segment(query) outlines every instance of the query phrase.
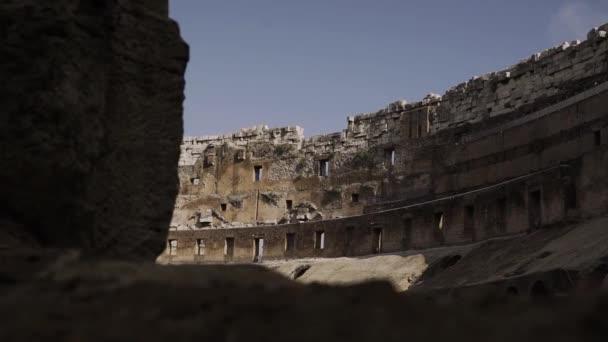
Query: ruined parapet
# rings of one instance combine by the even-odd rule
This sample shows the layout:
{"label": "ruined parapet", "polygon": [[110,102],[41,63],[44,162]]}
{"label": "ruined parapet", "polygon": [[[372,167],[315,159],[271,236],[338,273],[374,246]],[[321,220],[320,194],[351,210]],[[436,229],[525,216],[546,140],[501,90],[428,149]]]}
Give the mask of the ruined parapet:
{"label": "ruined parapet", "polygon": [[[608,77],[606,26],[591,30],[588,41],[567,43],[540,53],[510,68],[472,79],[449,90],[444,95],[430,94],[417,102],[395,101],[379,111],[347,117],[347,127],[339,132],[305,137],[300,127],[269,128],[265,126],[254,126],[229,135],[186,138],[183,143],[180,165],[180,194],[197,196],[250,194],[243,207],[231,206],[228,211],[229,220],[248,223],[279,219],[288,211],[285,201],[308,201],[318,206],[328,218],[359,214],[363,207],[404,198],[420,198],[432,195],[434,186],[450,187],[463,182],[445,181],[435,183],[438,172],[471,167],[459,158],[468,158],[464,146],[457,152],[437,147],[470,142],[473,137],[472,132],[489,134],[486,128],[504,124],[519,125],[521,121],[537,118],[565,99],[578,98],[587,93],[588,88],[599,89],[606,85],[596,86]],[[326,202],[324,195],[327,189],[339,189],[340,199]],[[283,197],[278,201],[265,201],[264,192],[281,192]],[[470,131],[461,125],[482,122]]]}
{"label": "ruined parapet", "polygon": [[292,126],[277,128],[269,128],[265,125],[259,125],[249,128],[242,128],[239,132],[224,135],[192,136],[184,137],[181,146],[181,155],[179,165],[182,166],[194,165],[200,156],[202,156],[210,147],[227,146],[245,151],[251,146],[257,143],[266,142],[276,145],[291,145],[298,149],[302,146],[302,142],[304,139],[304,130],[298,126]]}
{"label": "ruined parapet", "polygon": [[81,248],[86,254],[152,260],[163,250],[176,194],[179,143],[182,138],[182,107],[185,69],[188,58],[188,47],[180,37],[177,24],[168,18],[168,0],[56,1],[37,1],[7,0],[0,3],[0,33],[4,40],[0,47],[1,105],[3,109],[0,137],[0,186],[3,190],[1,215],[19,223],[45,247]]}
{"label": "ruined parapet", "polygon": [[536,54],[507,69],[475,77],[450,89],[445,93],[432,126],[432,133],[447,128],[466,123],[478,122],[486,118],[507,114],[527,106],[533,109],[541,109],[544,103],[549,104],[571,96],[608,79],[608,40],[606,36],[608,24],[590,30],[587,41],[579,41],[567,42]]}
{"label": "ruined parapet", "polygon": [[[255,154],[246,154],[262,144],[285,149],[281,146],[291,146],[297,155],[320,155],[336,153],[355,153],[374,146],[392,143],[397,144],[400,138],[406,137],[404,125],[409,125],[409,118],[418,114],[417,111],[424,111],[424,124],[420,124],[425,136],[429,131],[429,117],[433,116],[441,100],[441,96],[434,94],[429,94],[423,100],[412,103],[403,100],[392,103],[382,110],[371,113],[359,114],[348,118],[347,128],[339,132],[317,135],[305,138],[303,129],[298,126],[271,128],[265,125],[260,125],[249,128],[243,128],[235,133],[222,135],[190,136],[184,137],[181,148],[180,166],[192,166],[212,149],[222,146],[243,151],[239,159],[245,159],[249,156],[255,158]],[[265,151],[259,151],[256,157],[270,157]],[[410,138],[422,136],[422,134],[410,133]]]}
{"label": "ruined parapet", "polygon": [[219,136],[185,137],[183,144],[180,165],[193,165],[204,149],[211,145],[231,144],[241,146],[267,141],[274,144],[289,143],[296,145],[309,155],[318,155],[340,152],[355,152],[376,146],[395,144],[402,139],[421,138],[458,125],[478,122],[484,119],[514,112],[523,108],[534,110],[571,96],[608,79],[608,23],[590,31],[587,40],[568,42],[536,54],[509,68],[473,78],[449,89],[442,95],[430,94],[420,101],[410,103],[404,100],[394,102],[379,111],[347,117],[347,127],[339,132],[304,138],[301,127],[290,127],[270,129],[266,126],[255,126],[230,135]]}

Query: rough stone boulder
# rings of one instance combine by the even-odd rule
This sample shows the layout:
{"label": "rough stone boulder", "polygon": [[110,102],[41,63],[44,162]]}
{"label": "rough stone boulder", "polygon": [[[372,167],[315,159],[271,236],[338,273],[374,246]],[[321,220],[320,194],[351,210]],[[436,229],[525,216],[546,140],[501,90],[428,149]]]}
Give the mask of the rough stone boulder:
{"label": "rough stone boulder", "polygon": [[32,239],[44,247],[79,248],[87,255],[152,260],[163,248],[177,190],[177,165],[182,134],[182,109],[185,67],[188,59],[188,47],[180,37],[178,25],[168,18],[167,0],[60,0],[46,1],[24,0],[5,0],[0,3],[0,75],[0,166],[0,237],[9,234],[21,241]]}
{"label": "rough stone boulder", "polygon": [[388,283],[374,282],[350,286],[302,285],[257,266],[227,266],[223,265],[167,267],[145,263],[114,261],[82,261],[76,254],[68,254],[22,285],[6,290],[0,281],[0,341],[231,341],[235,342],[280,341],[383,341],[505,341],[549,341],[556,342],[589,341],[605,341],[607,330],[608,295],[566,299],[540,299],[533,306],[529,300],[480,294],[478,298],[459,301],[450,305],[434,302],[429,298],[398,294]]}

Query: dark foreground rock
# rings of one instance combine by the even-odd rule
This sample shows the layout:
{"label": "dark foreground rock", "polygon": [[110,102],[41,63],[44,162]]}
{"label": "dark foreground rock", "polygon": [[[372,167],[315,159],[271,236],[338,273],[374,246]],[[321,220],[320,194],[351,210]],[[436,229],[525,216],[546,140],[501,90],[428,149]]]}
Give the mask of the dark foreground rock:
{"label": "dark foreground rock", "polygon": [[595,296],[563,300],[552,298],[511,300],[505,297],[481,296],[477,299],[443,304],[433,303],[420,296],[405,296],[396,292],[388,283],[375,282],[345,287],[299,284],[260,267],[252,266],[164,266],[134,263],[81,261],[75,254],[63,256],[45,270],[18,286],[11,286],[0,291],[0,341],[58,340],[63,341],[263,341],[566,341],[604,341],[608,333],[608,296]]}
{"label": "dark foreground rock", "polygon": [[2,191],[0,198],[0,237],[6,235],[5,225],[22,227],[28,233],[10,234],[20,240],[35,240],[43,246],[82,248],[87,254],[153,260],[163,248],[177,190],[177,164],[182,133],[182,107],[185,69],[188,58],[188,48],[180,37],[177,25],[167,17],[167,0],[147,0],[71,1],[5,0],[0,3],[0,108],[0,187]]}

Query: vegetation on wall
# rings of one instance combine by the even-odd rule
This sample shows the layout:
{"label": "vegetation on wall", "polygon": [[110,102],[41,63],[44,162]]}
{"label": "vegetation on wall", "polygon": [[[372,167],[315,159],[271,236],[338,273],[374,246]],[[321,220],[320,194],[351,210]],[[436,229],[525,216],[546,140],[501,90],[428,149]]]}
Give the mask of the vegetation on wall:
{"label": "vegetation on wall", "polygon": [[282,197],[278,194],[270,191],[260,192],[260,199],[265,203],[269,205],[276,206],[274,207],[278,206],[278,200]]}
{"label": "vegetation on wall", "polygon": [[274,151],[274,155],[277,157],[282,157],[286,156],[290,154],[295,150],[294,145],[290,144],[279,144],[281,145],[276,145]]}
{"label": "vegetation on wall", "polygon": [[351,160],[350,165],[351,167],[355,169],[364,168],[369,168],[373,167],[374,161],[374,159],[372,153],[368,150],[363,150],[356,153]]}
{"label": "vegetation on wall", "polygon": [[323,195],[322,202],[321,202],[323,206],[326,206],[330,204],[340,202],[342,198],[342,193],[340,190],[334,189],[330,189],[325,191],[324,191]]}

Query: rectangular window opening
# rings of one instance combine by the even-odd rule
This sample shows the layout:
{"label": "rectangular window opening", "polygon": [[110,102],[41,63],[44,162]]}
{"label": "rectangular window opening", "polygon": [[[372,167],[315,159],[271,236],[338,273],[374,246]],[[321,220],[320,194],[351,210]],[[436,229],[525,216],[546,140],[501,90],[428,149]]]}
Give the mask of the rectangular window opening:
{"label": "rectangular window opening", "polygon": [[506,229],[507,213],[507,205],[506,198],[502,197],[497,200],[497,214],[496,212],[497,218],[497,224],[498,230],[503,233]]}
{"label": "rectangular window opening", "polygon": [[224,254],[227,259],[227,260],[231,260],[234,255],[234,250],[235,240],[233,237],[229,237],[225,239],[225,243]]}
{"label": "rectangular window opening", "polygon": [[200,183],[200,178],[196,177],[195,178],[191,178],[191,183],[194,185],[199,185]]}
{"label": "rectangular window opening", "polygon": [[177,255],[177,253],[178,241],[173,239],[169,240],[168,239],[169,255]]}
{"label": "rectangular window opening", "polygon": [[444,227],[444,217],[443,213],[440,212],[435,214],[435,228],[440,231],[442,231]]}
{"label": "rectangular window opening", "polygon": [[434,220],[435,234],[436,239],[442,246],[444,243],[444,230],[445,226],[444,217],[443,213],[440,212],[435,214]]}
{"label": "rectangular window opening", "polygon": [[383,231],[382,228],[374,228],[372,232],[372,253],[375,254],[380,254],[382,251],[382,235]]}
{"label": "rectangular window opening", "polygon": [[202,239],[197,239],[196,247],[197,255],[201,256],[205,255],[205,247],[204,240]]}
{"label": "rectangular window opening", "polygon": [[360,202],[359,201],[359,194],[357,193],[352,193],[351,196],[351,202],[356,203]]}
{"label": "rectangular window opening", "polygon": [[324,231],[316,231],[314,237],[314,248],[317,250],[323,250],[325,246],[325,235]]}
{"label": "rectangular window opening", "polygon": [[263,174],[263,167],[261,166],[254,166],[254,178],[255,182],[259,182],[262,180]]}
{"label": "rectangular window opening", "polygon": [[412,219],[410,218],[405,218],[403,222],[403,230],[402,247],[405,248],[409,247],[411,243],[412,235]]}
{"label": "rectangular window opening", "polygon": [[395,165],[396,155],[395,149],[394,148],[384,149],[385,165],[387,166],[391,166]]}
{"label": "rectangular window opening", "polygon": [[602,142],[601,131],[599,130],[595,131],[594,132],[594,142],[595,146],[600,146]]}
{"label": "rectangular window opening", "polygon": [[207,228],[212,227],[212,222],[210,221],[202,221],[197,224],[197,227],[202,228]]}
{"label": "rectangular window opening", "polygon": [[539,229],[542,225],[542,211],[541,194],[541,190],[538,190],[530,192],[529,197],[528,209],[529,213],[529,221],[531,229]]}
{"label": "rectangular window opening", "polygon": [[322,177],[328,177],[329,175],[329,160],[325,159],[319,161],[319,175]]}
{"label": "rectangular window opening", "polygon": [[293,201],[291,200],[286,200],[286,208],[287,210],[291,210],[293,207]]}
{"label": "rectangular window opening", "polygon": [[565,207],[567,210],[570,209],[575,209],[578,207],[578,203],[576,187],[574,181],[569,181],[565,186],[564,192]]}
{"label": "rectangular window opening", "polygon": [[412,138],[412,123],[410,118],[408,125],[408,137],[411,138]]}
{"label": "rectangular window opening", "polygon": [[288,252],[293,252],[295,249],[295,233],[288,233],[286,234],[285,251]]}
{"label": "rectangular window opening", "polygon": [[348,256],[352,255],[352,245],[353,237],[354,227],[350,226],[346,227],[345,234],[345,241],[344,256]]}
{"label": "rectangular window opening", "polygon": [[227,210],[227,204],[225,203],[221,203],[220,208],[221,206],[221,211],[224,212]]}
{"label": "rectangular window opening", "polygon": [[464,229],[465,237],[469,238],[473,241],[475,241],[475,207],[472,205],[467,205],[466,207],[465,205],[464,222]]}
{"label": "rectangular window opening", "polygon": [[254,262],[261,262],[264,252],[264,239],[262,238],[255,238],[254,241]]}

